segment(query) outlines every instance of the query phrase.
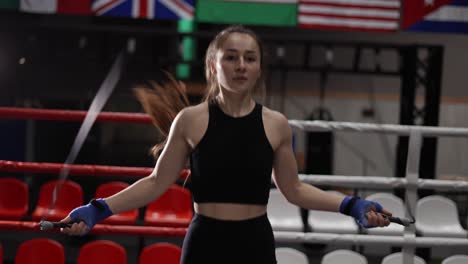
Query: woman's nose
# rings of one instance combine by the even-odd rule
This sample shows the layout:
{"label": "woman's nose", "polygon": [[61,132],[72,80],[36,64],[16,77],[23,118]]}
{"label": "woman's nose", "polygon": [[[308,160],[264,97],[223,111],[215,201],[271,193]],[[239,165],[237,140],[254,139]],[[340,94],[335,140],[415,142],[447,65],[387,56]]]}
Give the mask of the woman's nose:
{"label": "woman's nose", "polygon": [[238,70],[244,70],[246,65],[245,66],[245,62],[243,58],[240,58],[237,65]]}

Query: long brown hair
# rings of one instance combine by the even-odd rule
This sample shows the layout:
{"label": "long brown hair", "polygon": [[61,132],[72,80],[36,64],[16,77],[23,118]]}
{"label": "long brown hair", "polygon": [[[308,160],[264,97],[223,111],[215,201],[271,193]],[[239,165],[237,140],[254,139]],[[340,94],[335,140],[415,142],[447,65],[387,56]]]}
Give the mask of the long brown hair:
{"label": "long brown hair", "polygon": [[187,97],[186,88],[183,82],[176,80],[172,75],[167,72],[164,72],[168,79],[160,84],[154,81],[146,81],[146,83],[136,86],[134,90],[135,95],[141,104],[145,111],[151,118],[156,128],[158,128],[164,139],[152,147],[151,153],[156,159],[166,144],[168,134],[172,123],[175,117],[181,110],[189,105],[189,101]]}
{"label": "long brown hair", "polygon": [[234,25],[229,27],[228,27],[218,33],[210,43],[207,49],[205,57],[205,76],[207,83],[207,91],[204,98],[205,101],[212,101],[219,94],[220,90],[218,81],[211,71],[211,65],[215,64],[216,58],[216,52],[220,49],[224,42],[230,34],[235,33],[239,33],[246,34],[252,37],[256,42],[259,48],[260,54],[260,60],[261,74],[254,87],[252,93],[260,95],[263,98],[265,95],[265,76],[266,70],[264,66],[265,64],[265,58],[264,49],[261,41],[257,34],[253,31],[241,25]]}
{"label": "long brown hair", "polygon": [[[167,142],[167,138],[172,122],[175,117],[181,110],[189,105],[185,86],[183,82],[177,80],[170,74],[166,72],[165,73],[169,80],[160,84],[154,81],[147,81],[145,84],[135,87],[134,91],[137,98],[143,107],[145,111],[151,118],[153,123],[163,136],[163,140],[152,147],[151,154],[157,158]],[[205,75],[207,83],[207,91],[204,97],[204,101],[212,100],[219,94],[219,84],[215,76],[211,72],[210,67],[215,61],[217,52],[230,34],[235,33],[247,34],[255,40],[260,50],[260,64],[262,72],[253,89],[252,93],[260,95],[263,98],[265,94],[265,83],[264,78],[266,72],[264,68],[265,62],[264,50],[260,38],[251,30],[240,25],[234,25],[227,28],[218,33],[210,43],[207,49],[205,59]]]}

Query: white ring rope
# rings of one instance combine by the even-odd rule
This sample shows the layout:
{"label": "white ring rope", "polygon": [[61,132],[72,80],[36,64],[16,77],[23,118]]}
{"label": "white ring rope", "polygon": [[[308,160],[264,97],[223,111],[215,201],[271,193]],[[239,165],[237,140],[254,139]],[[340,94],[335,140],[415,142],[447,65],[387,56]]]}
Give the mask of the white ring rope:
{"label": "white ring rope", "polygon": [[407,246],[428,247],[432,247],[432,248],[441,246],[452,247],[468,247],[468,239],[462,238],[430,237],[416,237],[412,239],[407,239],[403,236],[370,235],[339,234],[329,233],[320,233],[310,232],[306,233],[298,232],[274,231],[275,240],[278,242],[305,243],[322,243],[336,245],[340,244],[343,245],[382,245],[403,247]]}
{"label": "white ring rope", "polygon": [[[384,189],[403,188],[410,185],[406,178],[392,177],[366,176],[355,176],[333,175],[299,174],[300,179],[304,182],[315,185],[326,185],[338,187],[363,188],[374,189]],[[463,181],[445,180],[423,179],[418,179],[416,187],[420,189],[430,189],[444,191],[451,191],[455,192],[462,191],[468,191],[468,182]]]}
{"label": "white ring rope", "polygon": [[420,131],[423,136],[439,136],[462,137],[468,137],[468,128],[446,127],[422,126],[399,125],[391,124],[378,124],[366,123],[348,122],[324,121],[315,120],[317,121],[297,120],[289,120],[289,124],[293,127],[305,131],[351,131],[355,132],[378,133],[405,135],[409,135],[411,131]]}
{"label": "white ring rope", "polygon": [[[422,136],[439,136],[462,137],[468,137],[468,128],[445,127],[423,126],[398,125],[390,124],[378,124],[350,122],[325,121],[317,120],[313,121],[303,120],[289,120],[289,124],[293,127],[305,131],[341,131],[390,134],[403,135],[408,135],[416,133]],[[460,181],[425,179],[419,179],[414,183],[409,183],[407,178],[385,177],[373,176],[352,176],[330,175],[313,175],[299,174],[302,181],[312,184],[323,185],[328,185],[340,187],[367,188],[390,189],[415,185],[415,187],[423,189],[430,189],[448,191],[468,191],[468,182]]]}
{"label": "white ring rope", "polygon": [[[414,216],[418,189],[430,189],[448,191],[468,191],[468,182],[427,179],[419,179],[419,164],[423,137],[438,137],[442,136],[455,137],[468,137],[468,128],[418,126],[383,124],[360,123],[350,122],[289,120],[290,127],[304,131],[338,131],[391,134],[402,136],[409,136],[408,152],[406,174],[405,178],[364,176],[316,175],[299,174],[300,179],[304,182],[316,185],[324,185],[357,188],[382,189],[405,188],[405,204],[407,208],[406,217]],[[441,246],[459,247],[468,248],[468,239],[464,238],[440,237],[417,237],[415,226],[405,227],[404,235],[398,236],[339,234],[327,233],[275,232],[275,239],[282,242],[338,244],[347,245],[351,244],[358,245],[388,245],[402,247],[404,264],[413,263],[414,249],[418,247],[426,247],[433,248]]]}

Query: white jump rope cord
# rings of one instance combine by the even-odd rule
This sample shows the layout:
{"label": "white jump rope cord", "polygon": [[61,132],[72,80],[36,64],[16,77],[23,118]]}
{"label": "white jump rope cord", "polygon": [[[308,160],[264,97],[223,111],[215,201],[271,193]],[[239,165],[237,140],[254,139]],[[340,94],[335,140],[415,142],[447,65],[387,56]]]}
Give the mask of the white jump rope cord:
{"label": "white jump rope cord", "polygon": [[69,177],[69,168],[67,165],[73,164],[83,145],[97,117],[103,108],[112,93],[120,78],[124,59],[124,51],[122,51],[116,59],[111,69],[97,92],[96,96],[94,97],[89,109],[81,126],[62,169],[60,170],[58,182],[54,189],[51,203],[47,211],[42,220],[45,220],[56,203],[58,193],[63,183]]}

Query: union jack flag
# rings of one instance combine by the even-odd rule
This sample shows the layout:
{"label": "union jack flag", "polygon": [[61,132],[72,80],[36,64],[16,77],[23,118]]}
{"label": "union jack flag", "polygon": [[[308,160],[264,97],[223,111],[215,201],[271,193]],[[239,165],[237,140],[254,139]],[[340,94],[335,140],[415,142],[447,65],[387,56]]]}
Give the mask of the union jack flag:
{"label": "union jack flag", "polygon": [[194,0],[93,0],[92,5],[92,12],[98,16],[108,16],[131,17],[136,18],[159,19],[193,19],[194,13]]}

